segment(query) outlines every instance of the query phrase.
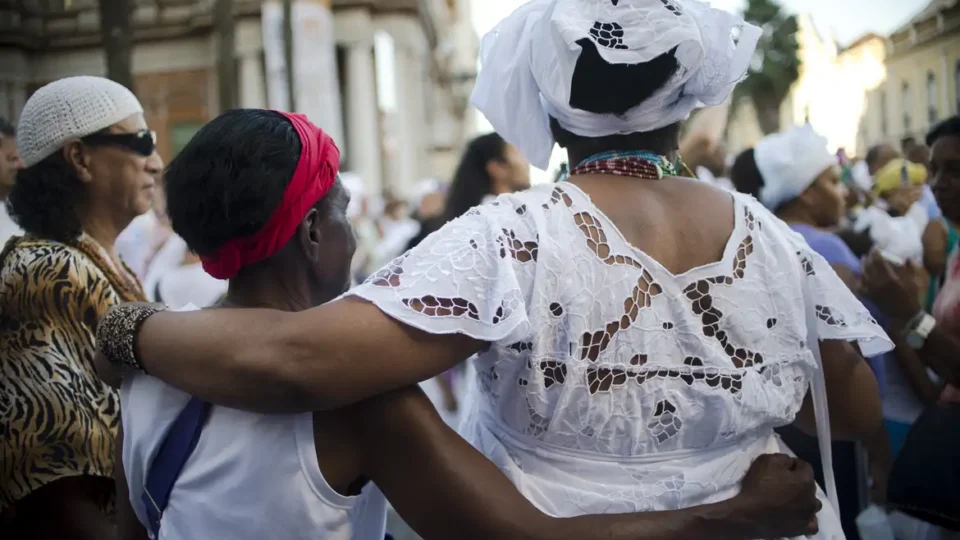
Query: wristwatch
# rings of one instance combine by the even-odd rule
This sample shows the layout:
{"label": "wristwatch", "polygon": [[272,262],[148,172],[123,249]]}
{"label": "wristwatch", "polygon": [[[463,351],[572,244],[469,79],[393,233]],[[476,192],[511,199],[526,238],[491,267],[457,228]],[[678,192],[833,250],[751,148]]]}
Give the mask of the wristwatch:
{"label": "wristwatch", "polygon": [[920,312],[907,323],[902,335],[907,345],[914,350],[922,349],[926,341],[936,324],[935,318],[925,312]]}

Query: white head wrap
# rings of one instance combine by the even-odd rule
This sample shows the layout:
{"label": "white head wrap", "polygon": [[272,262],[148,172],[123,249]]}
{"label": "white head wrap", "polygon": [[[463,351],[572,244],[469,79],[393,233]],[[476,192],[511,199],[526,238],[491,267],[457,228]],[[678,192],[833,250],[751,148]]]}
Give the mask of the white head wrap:
{"label": "white head wrap", "polygon": [[60,79],[38,89],[27,101],[21,113],[18,125],[17,143],[20,155],[26,167],[34,165],[57,151],[69,140],[90,135],[117,123],[134,114],[143,112],[142,106],[132,92],[122,85],[105,78],[90,76],[79,76]]}
{"label": "white head wrap", "polygon": [[[533,165],[546,171],[554,142],[548,123],[551,116],[566,130],[588,138],[652,131],[685,119],[696,107],[721,104],[746,73],[762,30],[727,12],[715,9],[696,0],[534,0],[522,6],[484,36],[481,46],[482,65],[471,100],[503,138],[520,149]],[[585,37],[593,40],[602,59],[611,64],[634,64],[647,62],[673,49],[680,68],[676,75],[651,97],[622,115],[597,114],[573,108],[569,104],[573,73],[582,48],[575,43]],[[732,36],[739,29],[739,38]]]}
{"label": "white head wrap", "polygon": [[795,126],[784,132],[773,134],[761,139],[755,147],[754,154],[758,169],[763,178],[764,184],[759,193],[760,202],[769,209],[774,210],[803,193],[825,169],[838,164],[838,158],[828,150],[826,138],[818,134],[809,125]]}

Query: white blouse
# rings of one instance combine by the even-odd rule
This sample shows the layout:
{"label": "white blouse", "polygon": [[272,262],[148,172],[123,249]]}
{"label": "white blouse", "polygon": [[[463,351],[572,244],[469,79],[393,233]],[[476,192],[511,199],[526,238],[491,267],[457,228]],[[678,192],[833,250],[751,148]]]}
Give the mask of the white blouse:
{"label": "white blouse", "polygon": [[[316,453],[312,414],[282,415],[262,415],[214,405],[211,410],[195,449],[185,463],[170,494],[161,522],[159,540],[216,539],[245,540],[281,539],[288,540],[384,540],[387,501],[373,483],[366,485],[359,496],[343,496],[329,486],[320,470]],[[142,499],[143,490],[152,462],[177,417],[190,400],[190,396],[148,375],[138,374],[125,378],[121,390],[123,437],[122,459],[132,505],[140,523],[147,524],[147,515]],[[196,310],[196,306],[188,305],[182,311]]]}
{"label": "white blouse", "polygon": [[[723,500],[735,495],[750,464],[759,454],[786,451],[772,430],[793,421],[817,368],[806,342],[806,310],[815,310],[819,338],[858,341],[864,354],[873,355],[893,347],[886,336],[822,257],[811,251],[803,239],[751,198],[734,194],[736,224],[721,260],[675,275],[631,244],[578,187],[564,182],[504,196],[457,219],[351,291],[402,322],[434,334],[459,332],[491,344],[475,359],[479,392],[464,420],[462,434],[505,472],[528,498],[543,511],[556,516],[674,509]],[[825,503],[819,538],[843,538],[839,522]]]}

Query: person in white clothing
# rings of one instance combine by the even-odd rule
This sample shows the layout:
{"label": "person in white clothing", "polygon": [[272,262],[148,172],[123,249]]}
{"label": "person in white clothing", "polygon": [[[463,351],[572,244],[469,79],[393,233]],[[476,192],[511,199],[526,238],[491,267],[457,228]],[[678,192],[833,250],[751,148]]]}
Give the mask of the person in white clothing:
{"label": "person in white clothing", "polygon": [[[722,103],[748,69],[761,30],[734,15],[692,0],[535,0],[520,7],[482,40],[482,63],[472,101],[496,130],[538,167],[546,169],[555,142],[567,149],[572,172],[568,180],[502,196],[452,221],[338,300],[298,313],[239,309],[175,314],[137,305],[116,311],[101,325],[105,355],[117,364],[143,368],[153,376],[204,399],[261,411],[331,410],[435,376],[476,353],[477,389],[463,435],[495,464],[538,509],[553,517],[687,510],[737,497],[752,463],[762,455],[787,452],[772,430],[794,422],[828,442],[830,435],[856,435],[856,404],[846,394],[846,381],[871,374],[854,343],[867,355],[889,350],[891,342],[821,256],[755,200],[677,175],[675,164],[681,123],[698,105]],[[832,503],[802,528],[776,537],[844,538]],[[670,534],[670,538],[721,539],[722,530]],[[771,531],[752,531],[744,538],[767,538]],[[826,489],[836,502],[831,474]]]}
{"label": "person in white clothing", "polygon": [[162,187],[163,180],[161,160],[161,168],[155,175],[157,185],[154,187],[150,210],[134,219],[120,234],[117,238],[115,248],[118,255],[130,268],[141,281],[146,280],[155,257],[173,233],[166,212],[166,204]]}
{"label": "person in white clothing", "polygon": [[17,171],[23,168],[23,162],[19,155],[16,140],[16,131],[13,125],[0,116],[0,249],[5,244],[9,238],[22,234],[22,231],[10,217],[4,204],[7,194],[12,190],[15,180]]}
{"label": "person in white clothing", "polygon": [[[379,490],[384,491],[404,518],[425,538],[636,539],[682,538],[715,530],[723,538],[776,535],[806,526],[815,503],[810,472],[785,456],[759,458],[745,482],[743,494],[723,503],[694,511],[554,520],[535,510],[494,466],[444,425],[423,394],[414,386],[335,411],[289,415],[261,415],[219,406],[210,408],[194,451],[187,457],[159,518],[159,539],[184,538],[382,540],[384,533],[385,501]],[[202,256],[204,268],[216,277],[229,278],[230,290],[221,307],[260,308],[299,311],[329,300],[346,289],[354,241],[346,214],[349,196],[336,177],[337,150],[330,139],[303,117],[269,111],[239,110],[225,113],[200,130],[168,168],[167,186],[174,229]],[[122,385],[123,430],[118,481],[121,540],[142,539],[155,497],[144,499],[145,485],[151,485],[154,466],[190,396],[148,375],[131,375]],[[766,525],[758,527],[738,525],[756,513]],[[791,504],[766,516],[773,500],[787,501]]]}

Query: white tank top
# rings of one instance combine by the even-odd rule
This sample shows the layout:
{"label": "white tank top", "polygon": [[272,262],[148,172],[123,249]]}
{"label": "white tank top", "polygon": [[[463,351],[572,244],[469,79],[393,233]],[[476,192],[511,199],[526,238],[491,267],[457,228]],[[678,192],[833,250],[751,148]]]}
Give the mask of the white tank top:
{"label": "white tank top", "polygon": [[[312,415],[261,415],[215,406],[211,411],[195,450],[186,463],[174,486],[161,522],[160,540],[172,540],[205,538],[264,539],[384,540],[387,502],[375,485],[369,483],[358,497],[344,497],[328,486],[319,469],[314,442]],[[174,420],[189,400],[190,396],[147,375],[136,375],[125,380],[121,391],[124,437],[122,455],[131,501],[140,523],[147,524],[141,497],[149,465]]]}

